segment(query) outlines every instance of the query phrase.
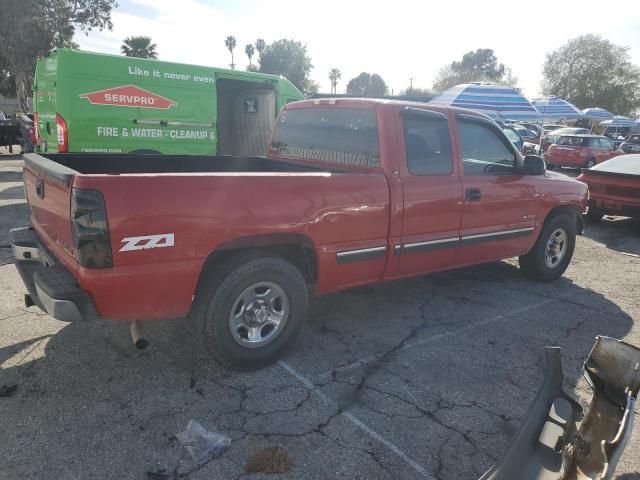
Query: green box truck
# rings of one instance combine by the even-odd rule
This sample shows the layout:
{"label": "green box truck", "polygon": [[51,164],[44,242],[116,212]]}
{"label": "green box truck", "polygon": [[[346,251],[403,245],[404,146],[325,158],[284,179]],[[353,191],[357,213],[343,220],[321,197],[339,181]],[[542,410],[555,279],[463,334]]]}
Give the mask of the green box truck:
{"label": "green box truck", "polygon": [[273,75],[175,63],[65,49],[59,49],[37,62],[34,84],[34,111],[36,115],[39,152],[147,153],[207,155],[251,155],[264,153],[271,128],[281,107],[287,103],[305,98],[286,78]]}

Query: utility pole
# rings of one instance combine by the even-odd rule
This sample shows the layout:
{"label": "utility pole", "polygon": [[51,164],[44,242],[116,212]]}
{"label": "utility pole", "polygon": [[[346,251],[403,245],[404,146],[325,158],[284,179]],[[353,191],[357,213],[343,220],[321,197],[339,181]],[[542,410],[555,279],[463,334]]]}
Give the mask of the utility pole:
{"label": "utility pole", "polygon": [[409,92],[407,93],[411,94],[412,93],[412,89],[413,81],[415,78],[416,77],[410,77],[410,79],[409,77],[410,82]]}

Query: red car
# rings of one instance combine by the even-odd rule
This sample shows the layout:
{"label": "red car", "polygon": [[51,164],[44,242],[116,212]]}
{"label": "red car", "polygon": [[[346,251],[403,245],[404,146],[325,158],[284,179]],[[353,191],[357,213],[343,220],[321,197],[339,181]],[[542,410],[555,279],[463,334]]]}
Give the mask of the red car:
{"label": "red car", "polygon": [[[372,99],[319,99],[288,104],[277,119],[267,157],[71,154],[25,155],[24,175],[33,226],[12,231],[11,240],[18,268],[29,291],[28,299],[56,318],[69,321],[90,318],[130,320],[189,317],[204,347],[221,362],[257,367],[272,361],[295,339],[306,319],[309,290],[321,294],[367,284],[519,256],[523,273],[542,282],[559,278],[570,263],[587,198],[586,184],[545,170],[541,157],[522,157],[493,120],[474,111]],[[137,323],[132,323],[132,335],[138,336]]]}
{"label": "red car", "polygon": [[602,163],[588,170],[584,170],[578,178],[589,186],[588,216],[591,220],[598,221],[606,214],[634,217],[640,218],[640,154],[630,154],[620,156]]}
{"label": "red car", "polygon": [[547,168],[552,169],[556,166],[574,167],[583,168],[590,168],[597,164],[616,156],[622,153],[616,149],[611,141],[607,137],[592,135],[563,135],[552,145],[548,149],[544,154],[544,158],[547,164]]}

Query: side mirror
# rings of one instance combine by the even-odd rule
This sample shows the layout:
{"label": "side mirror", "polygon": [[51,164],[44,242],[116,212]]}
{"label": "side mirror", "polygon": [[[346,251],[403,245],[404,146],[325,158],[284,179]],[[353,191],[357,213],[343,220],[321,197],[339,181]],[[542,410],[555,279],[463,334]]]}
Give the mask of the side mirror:
{"label": "side mirror", "polygon": [[526,174],[531,175],[543,175],[546,170],[546,165],[544,160],[542,157],[535,155],[528,155],[524,157],[523,168]]}

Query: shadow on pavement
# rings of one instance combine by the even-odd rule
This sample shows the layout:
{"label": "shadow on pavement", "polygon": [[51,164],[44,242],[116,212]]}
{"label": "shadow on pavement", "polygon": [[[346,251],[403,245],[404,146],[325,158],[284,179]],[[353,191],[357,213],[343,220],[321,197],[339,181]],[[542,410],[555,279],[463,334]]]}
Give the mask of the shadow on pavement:
{"label": "shadow on pavement", "polygon": [[[227,456],[243,458],[255,443],[267,440],[282,430],[300,428],[302,433],[284,435],[294,458],[309,454],[318,464],[299,465],[291,478],[322,478],[312,470],[326,463],[325,443],[316,445],[309,451],[296,451],[304,436],[319,434],[327,421],[326,404],[315,404],[302,385],[276,366],[256,372],[240,373],[226,371],[215,365],[201,366],[202,358],[194,354],[188,331],[172,322],[146,323],[144,327],[151,346],[145,351],[134,350],[126,324],[105,321],[83,324],[69,324],[50,336],[43,335],[0,349],[0,361],[4,367],[2,383],[19,385],[15,395],[0,399],[3,411],[0,421],[0,430],[9,441],[0,442],[0,458],[13,467],[5,472],[11,477],[64,478],[140,478],[153,466],[166,466],[180,456],[174,433],[181,431],[191,417],[228,433],[234,441],[236,453]],[[384,353],[395,348],[404,331],[417,330],[416,319],[396,318],[397,305],[416,303],[416,296],[428,296],[427,289],[436,284],[438,296],[430,306],[434,316],[427,328],[438,327],[464,318],[462,310],[482,307],[488,293],[496,290],[522,297],[522,308],[539,297],[561,298],[558,318],[545,325],[551,312],[544,311],[523,325],[527,332],[536,331],[542,336],[524,344],[508,340],[514,332],[509,322],[499,324],[508,344],[495,347],[502,339],[493,335],[493,344],[485,342],[486,327],[451,339],[454,345],[474,344],[464,361],[456,347],[435,356],[431,383],[420,382],[420,389],[446,391],[453,396],[472,397],[478,384],[461,380],[487,365],[494,365],[493,383],[495,415],[503,415],[499,392],[512,390],[513,379],[501,374],[507,349],[512,358],[538,358],[541,366],[546,332],[562,345],[564,358],[572,363],[584,360],[596,333],[622,339],[632,326],[632,318],[601,294],[563,279],[549,287],[526,282],[512,264],[499,263],[369,287],[317,299],[306,334],[286,359],[304,373],[306,363],[333,365],[369,355],[369,344],[377,345],[377,354],[384,357],[385,369],[393,373],[395,357]],[[452,407],[449,419],[439,420],[446,428],[426,428],[433,419],[423,418],[425,429],[409,429],[412,447],[428,453],[427,445],[455,445],[452,433],[460,420]],[[566,310],[585,317],[606,313],[606,320],[589,326],[557,325]],[[462,464],[459,478],[476,478],[475,470],[485,469],[492,460],[486,456],[475,459],[481,466]],[[532,399],[543,373],[533,364],[525,376],[532,376],[524,394]],[[513,428],[495,432],[490,444],[504,448]],[[241,472],[242,463],[215,460],[235,472],[219,478],[229,478]],[[412,351],[426,356],[442,342]],[[20,317],[6,321],[50,322],[48,317],[24,319]],[[339,340],[330,332],[349,331],[356,334]],[[366,410],[369,397],[358,397],[357,408]],[[485,320],[480,313],[468,317],[468,323]],[[417,381],[422,379],[417,373],[429,371],[428,364],[411,375]],[[302,390],[301,398],[288,407],[289,398]],[[276,423],[260,422],[277,411]],[[459,370],[452,382],[445,372],[454,368]],[[349,352],[332,347],[343,342]],[[377,430],[374,416],[366,422]],[[297,411],[305,406],[312,409],[303,414]],[[402,446],[402,435],[393,441]],[[351,474],[359,474],[357,464]],[[405,388],[418,388],[409,382]]]}
{"label": "shadow on pavement", "polygon": [[585,222],[584,236],[605,245],[609,249],[625,253],[640,255],[640,249],[638,240],[640,239],[640,219],[623,217],[606,216],[599,222]]}

